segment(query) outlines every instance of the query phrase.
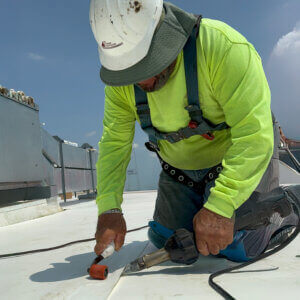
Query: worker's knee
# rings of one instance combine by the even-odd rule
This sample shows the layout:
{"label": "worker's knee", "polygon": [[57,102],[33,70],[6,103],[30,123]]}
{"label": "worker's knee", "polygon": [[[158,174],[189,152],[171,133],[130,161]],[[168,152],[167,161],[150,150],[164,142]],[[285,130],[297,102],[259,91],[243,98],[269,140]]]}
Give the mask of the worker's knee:
{"label": "worker's knee", "polygon": [[149,224],[148,237],[151,242],[158,248],[160,249],[160,248],[164,247],[165,243],[170,236],[174,233],[174,231],[166,227],[155,221],[150,221]]}
{"label": "worker's knee", "polygon": [[161,235],[157,233],[151,228],[149,228],[148,233],[148,237],[150,241],[151,241],[153,245],[159,249],[163,248],[167,239]]}
{"label": "worker's knee", "polygon": [[251,259],[248,255],[245,247],[244,240],[245,236],[247,235],[247,231],[239,231],[235,234],[233,242],[229,245],[228,245],[226,249],[220,251],[220,255],[232,261],[239,262],[245,262],[250,260]]}

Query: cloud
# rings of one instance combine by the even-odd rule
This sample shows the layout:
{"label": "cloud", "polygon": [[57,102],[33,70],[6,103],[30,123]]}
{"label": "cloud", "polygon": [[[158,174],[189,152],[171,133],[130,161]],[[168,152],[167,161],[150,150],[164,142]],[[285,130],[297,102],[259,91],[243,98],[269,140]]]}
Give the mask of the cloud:
{"label": "cloud", "polygon": [[28,57],[33,60],[38,61],[45,60],[45,57],[40,55],[39,54],[30,52],[29,54],[28,52]]}
{"label": "cloud", "polygon": [[267,66],[267,73],[272,95],[272,109],[275,114],[285,133],[288,137],[293,138],[300,139],[300,124],[299,120],[300,110],[300,86],[299,82],[300,74],[300,22],[298,22],[293,30],[280,38],[274,47],[269,59]]}
{"label": "cloud", "polygon": [[294,53],[299,55],[300,49],[300,22],[298,22],[293,30],[289,33],[280,38],[273,50],[272,56],[273,55],[274,55],[278,57],[283,56],[284,56],[288,53]]}
{"label": "cloud", "polygon": [[134,143],[132,147],[134,148],[132,149],[136,149],[139,148],[139,144],[135,143]]}
{"label": "cloud", "polygon": [[157,157],[156,153],[154,153],[150,152],[149,155],[150,157],[157,158]]}
{"label": "cloud", "polygon": [[92,131],[87,133],[86,134],[85,136],[87,137],[91,137],[94,136],[97,132],[96,131]]}

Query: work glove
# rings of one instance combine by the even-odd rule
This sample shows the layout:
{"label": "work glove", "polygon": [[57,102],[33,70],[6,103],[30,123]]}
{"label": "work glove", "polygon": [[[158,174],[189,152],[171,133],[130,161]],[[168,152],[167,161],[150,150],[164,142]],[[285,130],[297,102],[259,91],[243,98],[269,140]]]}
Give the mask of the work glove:
{"label": "work glove", "polygon": [[230,219],[217,214],[203,207],[194,217],[193,221],[193,225],[194,229],[196,242],[198,250],[202,255],[206,256],[210,254],[217,255],[221,250],[225,249],[228,245],[232,243],[233,239],[234,223],[234,219]]}
{"label": "work glove", "polygon": [[120,249],[124,243],[126,232],[126,223],[122,213],[109,213],[107,214],[103,214],[99,215],[98,220],[97,227],[95,235],[96,243],[94,250],[97,255],[101,255],[101,254],[107,247],[110,243],[114,242],[116,251],[120,250]]}

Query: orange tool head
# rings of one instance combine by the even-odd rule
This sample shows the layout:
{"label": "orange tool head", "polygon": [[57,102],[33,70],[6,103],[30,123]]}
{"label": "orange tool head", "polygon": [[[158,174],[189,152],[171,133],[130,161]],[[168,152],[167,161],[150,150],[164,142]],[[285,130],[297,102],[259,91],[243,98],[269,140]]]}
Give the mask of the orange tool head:
{"label": "orange tool head", "polygon": [[89,274],[92,278],[101,280],[105,280],[107,278],[108,274],[108,267],[105,265],[101,265],[93,264],[89,269]]}

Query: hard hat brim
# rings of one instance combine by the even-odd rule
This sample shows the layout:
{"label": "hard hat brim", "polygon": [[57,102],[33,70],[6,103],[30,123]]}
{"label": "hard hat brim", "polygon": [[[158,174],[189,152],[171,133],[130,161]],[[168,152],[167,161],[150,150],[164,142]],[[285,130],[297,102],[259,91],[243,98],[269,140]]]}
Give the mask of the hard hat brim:
{"label": "hard hat brim", "polygon": [[112,86],[124,86],[134,84],[152,77],[160,73],[173,62],[182,50],[197,21],[197,17],[184,11],[169,3],[164,3],[165,17],[163,21],[153,37],[150,48],[146,57],[133,66],[124,70],[116,71],[109,70],[102,66],[100,72],[100,77],[105,84]]}

